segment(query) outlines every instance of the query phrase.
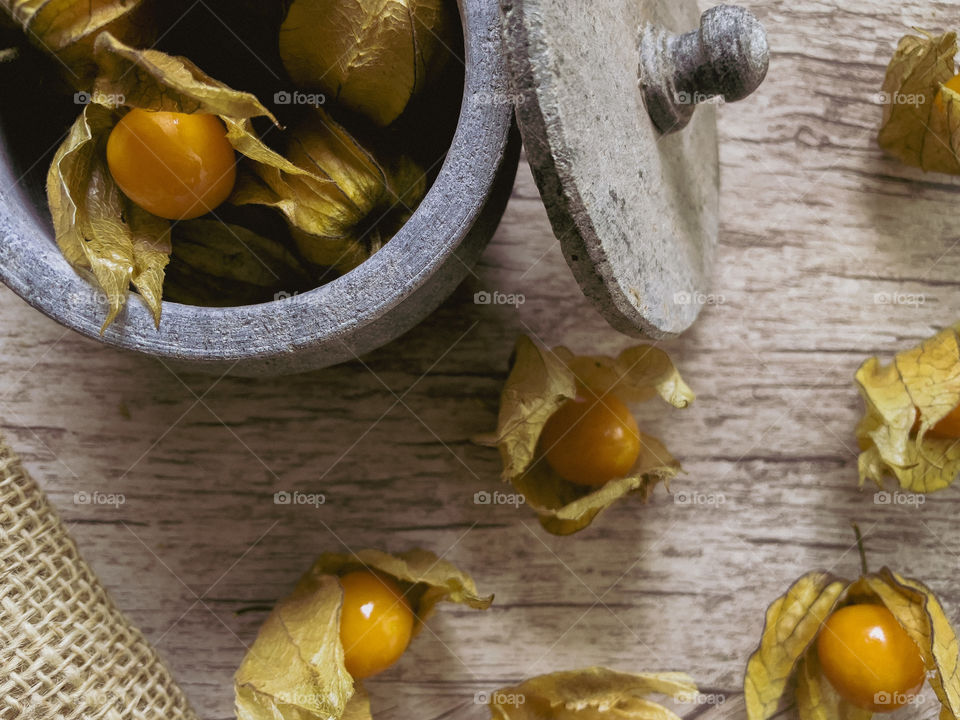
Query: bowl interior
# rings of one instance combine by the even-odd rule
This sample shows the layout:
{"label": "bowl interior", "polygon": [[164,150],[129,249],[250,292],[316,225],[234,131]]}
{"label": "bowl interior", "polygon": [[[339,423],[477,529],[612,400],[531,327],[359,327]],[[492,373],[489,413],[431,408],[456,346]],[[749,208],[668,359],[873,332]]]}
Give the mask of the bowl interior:
{"label": "bowl interior", "polygon": [[[144,305],[134,295],[117,321],[100,335],[105,310],[99,292],[66,263],[55,244],[46,206],[44,182],[50,158],[81,107],[64,100],[64,89],[46,61],[31,57],[0,69],[0,208],[0,279],[35,307],[74,330],[116,346],[176,359],[214,362],[283,356],[323,345],[342,345],[351,350],[363,328],[376,323],[382,327],[384,317],[421,289],[438,270],[452,258],[480,213],[503,159],[513,109],[484,101],[505,85],[499,45],[488,40],[499,28],[495,3],[462,0],[460,6],[464,37],[462,98],[450,147],[439,166],[432,186],[412,217],[384,248],[354,270],[314,290],[280,300],[238,307],[212,308],[164,302],[164,317],[158,330]],[[409,317],[396,325],[409,325]]]}

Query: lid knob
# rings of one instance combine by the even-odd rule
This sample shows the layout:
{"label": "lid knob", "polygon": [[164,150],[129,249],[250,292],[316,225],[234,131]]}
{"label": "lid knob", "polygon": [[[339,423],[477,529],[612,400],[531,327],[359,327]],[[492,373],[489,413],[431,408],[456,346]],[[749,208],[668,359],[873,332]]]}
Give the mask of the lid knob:
{"label": "lid knob", "polygon": [[721,5],[702,13],[699,29],[678,36],[651,25],[642,29],[640,44],[640,82],[649,115],[659,131],[664,134],[675,132],[687,125],[697,104],[707,102],[733,102],[744,98],[756,90],[766,76],[769,60],[769,49],[764,28],[750,11],[739,6]]}

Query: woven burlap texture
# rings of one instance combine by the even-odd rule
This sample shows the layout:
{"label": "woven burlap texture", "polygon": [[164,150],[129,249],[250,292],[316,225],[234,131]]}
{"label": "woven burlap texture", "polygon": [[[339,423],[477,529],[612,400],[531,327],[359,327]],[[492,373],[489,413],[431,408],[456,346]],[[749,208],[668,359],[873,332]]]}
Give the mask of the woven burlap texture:
{"label": "woven burlap texture", "polygon": [[119,610],[82,558],[56,512],[0,435],[0,659],[0,720],[198,720],[153,647]]}

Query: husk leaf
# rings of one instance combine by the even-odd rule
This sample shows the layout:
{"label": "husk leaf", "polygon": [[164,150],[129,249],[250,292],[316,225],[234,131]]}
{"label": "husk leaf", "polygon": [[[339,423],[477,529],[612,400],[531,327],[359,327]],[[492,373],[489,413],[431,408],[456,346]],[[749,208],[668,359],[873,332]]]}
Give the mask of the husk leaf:
{"label": "husk leaf", "polygon": [[331,266],[345,273],[371,256],[382,243],[370,241],[380,235],[368,231],[396,208],[415,208],[426,192],[425,175],[413,160],[401,157],[385,166],[321,108],[313,108],[304,122],[291,129],[282,154],[259,151],[252,172],[242,172],[230,201],[237,205],[258,204],[278,209],[286,217],[299,250],[306,260],[316,265]]}
{"label": "husk leaf", "polygon": [[497,429],[492,443],[499,448],[503,466],[502,478],[509,481],[523,474],[533,463],[540,434],[547,420],[568,400],[576,396],[576,378],[563,361],[555,354],[543,350],[526,336],[520,336],[516,342],[512,369],[501,393]]}
{"label": "husk leaf", "polygon": [[949,718],[960,717],[960,646],[955,632],[946,616],[940,603],[930,589],[918,581],[903,577],[884,567],[881,572],[865,577],[871,589],[897,620],[918,646],[928,672],[928,679],[942,705],[943,710]]}
{"label": "husk leaf", "polygon": [[156,318],[160,308],[155,286],[157,275],[161,277],[166,260],[161,239],[166,236],[160,223],[149,222],[137,215],[138,243],[135,251],[133,231],[123,218],[130,205],[117,188],[106,165],[104,148],[107,133],[115,121],[114,114],[107,108],[92,103],[87,105],[56,152],[47,176],[47,191],[57,242],[67,260],[80,271],[90,271],[106,298],[109,308],[103,329],[111,323],[123,307],[136,271],[138,281],[145,289],[144,298]]}
{"label": "husk leaf", "polygon": [[822,625],[834,610],[848,586],[847,582],[825,572],[815,571],[801,577],[768,608],[760,644],[748,661],[744,682],[744,692],[748,720],[765,720],[775,714],[794,671],[814,641]]}
{"label": "husk leaf", "polygon": [[294,293],[311,285],[311,279],[295,256],[281,243],[241,226],[202,218],[178,223],[174,229],[175,243],[165,287],[165,295],[169,300],[194,304],[244,304],[248,302],[263,302]]}
{"label": "husk leaf", "polygon": [[339,636],[340,609],[343,589],[335,576],[306,574],[299,582],[292,594],[279,603],[269,615],[235,675],[236,709],[238,720],[297,720],[308,718],[341,717],[353,692],[353,679],[345,669],[343,649]]}
{"label": "husk leaf", "polygon": [[401,206],[401,225],[409,216],[423,197],[427,188],[427,181],[426,174],[421,166],[407,155],[401,155],[393,159],[386,171],[387,190],[391,205],[395,204]]}
{"label": "husk leaf", "polygon": [[170,223],[166,220],[150,214],[133,203],[128,201],[126,205],[126,219],[130,229],[133,252],[134,265],[131,281],[153,314],[155,324],[159,326],[161,318],[164,279],[172,248],[170,236]]}
{"label": "husk leaf", "polygon": [[277,604],[265,622],[235,675],[235,703],[238,720],[367,720],[370,716],[369,700],[359,682],[355,683],[344,667],[344,653],[339,634],[342,590],[337,577],[360,567],[392,576],[404,587],[405,597],[416,614],[415,634],[439,602],[448,601],[483,610],[492,602],[493,596],[478,596],[473,578],[429,551],[417,549],[394,556],[368,548],[352,554],[322,554],[300,580],[292,594]]}
{"label": "husk leaf", "polygon": [[102,32],[109,32],[129,43],[137,45],[152,45],[156,34],[156,26],[148,3],[141,0],[89,0],[82,2],[75,0],[0,0],[0,6],[25,33],[31,43],[59,59],[66,79],[78,89],[88,90],[97,70],[94,54],[94,43]]}
{"label": "husk leaf", "polygon": [[960,95],[941,86],[956,74],[954,57],[957,51],[956,33],[950,32],[937,36],[924,32],[922,36],[908,35],[902,38],[887,70],[882,89],[884,99],[883,116],[878,142],[884,150],[906,164],[927,170],[955,174],[960,173]]}
{"label": "husk leaf", "polygon": [[234,121],[264,116],[276,122],[274,116],[252,94],[232,89],[207,75],[186,58],[168,55],[153,49],[136,49],[125,44],[109,33],[103,33],[96,39],[95,56],[101,70],[95,84],[95,95],[122,98],[120,105],[163,111],[214,114]]}
{"label": "husk leaf", "polygon": [[339,720],[371,720],[372,716],[369,696],[359,681],[355,682],[354,694],[349,700],[342,716]]}
{"label": "husk leaf", "polygon": [[453,19],[449,3],[444,0],[380,0],[364,3],[341,0],[294,0],[281,27],[279,46],[282,62],[297,86],[321,89],[343,106],[365,115],[382,127],[388,125],[401,114],[412,97],[426,86],[453,45]]}
{"label": "husk leaf", "polygon": [[628,402],[642,402],[658,395],[675,407],[683,408],[693,401],[694,396],[664,351],[648,346],[629,347],[617,357],[578,356],[562,346],[548,352],[523,335],[516,342],[514,363],[501,395],[497,428],[494,434],[476,439],[479,443],[498,447],[503,465],[502,477],[524,495],[527,503],[536,511],[543,527],[553,534],[569,534],[587,527],[597,514],[625,495],[637,494],[646,499],[659,481],[667,482],[681,471],[680,465],[660,441],[646,434],[640,436],[642,450],[635,465],[625,477],[613,479],[595,490],[563,480],[540,456],[539,439],[545,423],[567,400],[576,396],[578,382],[600,396],[611,393]]}
{"label": "husk leaf", "polygon": [[[893,475],[905,490],[921,493],[932,492],[949,486],[960,471],[960,444],[955,439],[927,435],[929,430],[960,404],[960,343],[956,325],[945,329],[919,346],[897,354],[891,364],[884,366],[875,358],[868,358],[856,373],[856,380],[867,409],[857,428],[857,437],[862,451],[858,463],[861,486],[869,478],[881,486],[884,476]],[[913,429],[919,416],[919,428],[914,436]]]}
{"label": "husk leaf", "polygon": [[590,667],[580,670],[562,671],[531,678],[518,685],[500,689],[491,695],[490,705],[493,718],[500,720],[644,720],[680,720],[675,713],[647,698],[651,695],[664,695],[682,701],[693,698],[699,690],[688,674],[678,672],[633,674],[600,667]]}
{"label": "husk leaf", "polygon": [[869,720],[874,715],[871,711],[860,708],[846,701],[840,697],[823,674],[816,648],[812,645],[801,660],[797,669],[796,700],[799,720]]}
{"label": "husk leaf", "polygon": [[685,408],[695,399],[695,395],[679,374],[666,352],[649,344],[626,348],[615,358],[603,356],[577,356],[564,347],[555,348],[553,352],[564,362],[580,383],[587,386],[597,395],[614,394],[625,402],[642,403],[658,395],[666,402],[678,408]]}

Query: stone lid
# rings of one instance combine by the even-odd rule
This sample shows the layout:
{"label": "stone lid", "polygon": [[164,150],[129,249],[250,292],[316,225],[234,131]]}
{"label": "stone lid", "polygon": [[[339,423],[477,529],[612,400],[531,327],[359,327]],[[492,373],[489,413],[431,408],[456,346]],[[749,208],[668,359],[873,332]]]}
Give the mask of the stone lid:
{"label": "stone lid", "polygon": [[709,295],[718,231],[718,165],[716,105],[745,97],[759,85],[767,71],[768,51],[764,30],[752,14],[738,7],[718,6],[700,16],[695,0],[500,0],[504,43],[516,112],[528,158],[562,251],[583,290],[615,328],[629,334],[660,338],[678,335],[692,324]]}

